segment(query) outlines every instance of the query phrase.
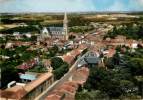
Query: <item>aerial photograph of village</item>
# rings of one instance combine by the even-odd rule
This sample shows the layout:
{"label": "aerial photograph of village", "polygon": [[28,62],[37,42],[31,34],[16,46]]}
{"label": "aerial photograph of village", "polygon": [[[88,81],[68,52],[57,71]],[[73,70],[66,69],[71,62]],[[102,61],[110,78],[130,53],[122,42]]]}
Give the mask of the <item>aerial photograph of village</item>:
{"label": "aerial photograph of village", "polygon": [[143,0],[0,0],[0,100],[143,100]]}

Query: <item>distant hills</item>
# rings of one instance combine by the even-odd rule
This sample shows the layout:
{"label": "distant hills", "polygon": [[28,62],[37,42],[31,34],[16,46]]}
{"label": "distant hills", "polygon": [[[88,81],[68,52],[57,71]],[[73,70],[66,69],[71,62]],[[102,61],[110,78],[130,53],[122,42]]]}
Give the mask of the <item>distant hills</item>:
{"label": "distant hills", "polygon": [[[66,13],[73,14],[134,14],[132,15],[136,14],[134,15],[139,14],[143,14],[143,11],[105,11],[101,12],[97,11],[91,11],[87,12],[68,12]],[[64,13],[65,12],[19,12],[21,13],[15,12],[11,13],[5,12],[7,13],[0,13],[0,15],[9,15],[22,14],[45,14],[54,15],[57,14],[55,15],[60,15]]]}

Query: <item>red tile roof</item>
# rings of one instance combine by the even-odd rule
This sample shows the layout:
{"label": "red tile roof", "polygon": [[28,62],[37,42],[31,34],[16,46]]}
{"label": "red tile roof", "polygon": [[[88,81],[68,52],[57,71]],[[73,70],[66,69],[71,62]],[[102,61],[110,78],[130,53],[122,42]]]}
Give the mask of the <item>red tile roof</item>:
{"label": "red tile roof", "polygon": [[68,85],[74,87],[76,89],[78,89],[78,84],[74,81],[67,81],[69,82],[65,82],[64,85]]}
{"label": "red tile roof", "polygon": [[74,49],[76,50],[71,50],[73,51],[69,52],[66,54],[62,56],[62,59],[69,64],[73,64],[72,63],[76,57],[77,56],[81,53],[81,50],[79,49]]}
{"label": "red tile roof", "polygon": [[116,50],[114,49],[109,49],[108,52],[110,52],[106,55],[109,57],[113,57],[113,56],[116,52]]}
{"label": "red tile roof", "polygon": [[47,96],[45,100],[61,100],[62,97],[61,96],[54,94],[50,94],[52,95]]}
{"label": "red tile roof", "polygon": [[[61,100],[61,98],[63,98],[65,94],[63,93],[65,92],[60,91],[56,89],[57,90],[55,90],[48,95],[45,100]],[[56,96],[56,97],[55,98],[55,96]]]}
{"label": "red tile roof", "polygon": [[69,64],[70,64],[74,61],[74,57],[69,55],[65,55],[67,56],[63,56],[63,60]]}
{"label": "red tile roof", "polygon": [[15,86],[11,88],[9,88],[7,89],[2,92],[1,97],[15,99],[19,99],[23,97],[23,95],[27,94],[26,93],[25,89],[21,86]]}
{"label": "red tile roof", "polygon": [[26,62],[16,67],[19,69],[21,69],[26,70],[31,68],[37,63],[36,60],[32,59],[32,60]]}
{"label": "red tile roof", "polygon": [[76,81],[79,85],[83,85],[86,81],[89,75],[89,69],[85,67],[83,67],[79,69],[74,73],[73,77],[73,81]]}
{"label": "red tile roof", "polygon": [[77,70],[74,74],[73,79],[72,81],[64,82],[63,85],[62,85],[58,87],[52,92],[47,96],[46,100],[59,100],[63,99],[64,96],[64,100],[75,100],[75,95],[79,85],[83,85],[87,79],[89,74],[89,69],[85,67],[81,67],[83,68],[77,69]]}
{"label": "red tile roof", "polygon": [[14,45],[18,46],[23,45],[24,46],[28,46],[32,44],[31,42],[27,42],[17,41],[13,41]]}
{"label": "red tile roof", "polygon": [[64,84],[58,88],[56,88],[60,91],[67,92],[71,94],[75,94],[76,90],[76,88],[69,85],[66,85]]}
{"label": "red tile roof", "polygon": [[[64,98],[64,100],[74,100],[74,98],[77,88],[75,85],[75,84],[78,85],[74,82],[67,82],[65,83],[52,92],[46,97],[46,100],[62,100],[60,99]],[[73,86],[70,85],[71,83],[72,85]]]}

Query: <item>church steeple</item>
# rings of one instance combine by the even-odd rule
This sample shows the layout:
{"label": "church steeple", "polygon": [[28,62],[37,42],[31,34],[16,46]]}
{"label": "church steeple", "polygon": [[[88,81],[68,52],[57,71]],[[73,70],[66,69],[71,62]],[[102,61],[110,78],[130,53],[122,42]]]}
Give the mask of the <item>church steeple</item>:
{"label": "church steeple", "polygon": [[66,11],[64,15],[63,25],[63,29],[65,36],[65,40],[68,40],[68,23]]}

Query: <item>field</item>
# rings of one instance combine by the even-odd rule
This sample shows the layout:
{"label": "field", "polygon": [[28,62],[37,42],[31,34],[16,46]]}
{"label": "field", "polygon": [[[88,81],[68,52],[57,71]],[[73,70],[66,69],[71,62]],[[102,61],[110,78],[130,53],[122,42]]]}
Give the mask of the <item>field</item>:
{"label": "field", "polygon": [[[33,13],[31,14],[1,14],[0,19],[1,19],[1,23],[0,27],[1,31],[0,32],[2,32],[6,30],[12,29],[16,27],[16,28],[20,26],[19,24],[26,24],[28,26],[38,25],[39,26],[61,26],[62,28],[63,18],[63,13],[52,14],[42,13]],[[68,25],[69,27],[76,26],[88,26],[90,23],[91,22],[105,23],[112,24],[122,24],[139,23],[143,23],[143,15],[142,13],[132,14],[122,14],[118,13],[114,14],[114,13],[107,14],[101,13],[103,14],[93,13],[88,14],[76,13],[69,13],[68,16]]]}

